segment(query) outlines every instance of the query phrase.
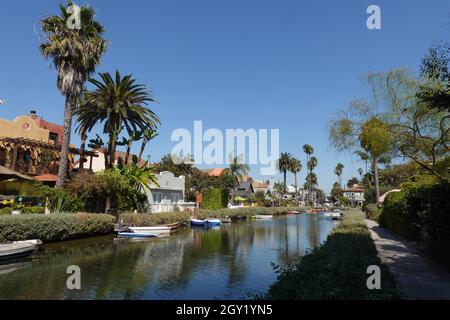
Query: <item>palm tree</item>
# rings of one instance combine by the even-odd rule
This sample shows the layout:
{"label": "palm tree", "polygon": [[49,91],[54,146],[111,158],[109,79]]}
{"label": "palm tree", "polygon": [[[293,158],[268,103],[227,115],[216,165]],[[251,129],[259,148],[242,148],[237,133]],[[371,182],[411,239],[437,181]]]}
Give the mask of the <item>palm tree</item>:
{"label": "palm tree", "polygon": [[[310,196],[310,202],[313,203],[313,196],[314,186],[317,185],[317,178],[313,171],[318,164],[318,160],[315,156],[311,156],[307,164],[307,169],[308,167],[309,172],[307,176],[308,187],[308,191]],[[312,177],[316,177],[316,183],[314,184],[313,182],[314,180],[310,178]]]}
{"label": "palm tree", "polygon": [[247,174],[250,169],[248,165],[247,164],[243,162],[243,158],[242,155],[233,157],[230,154],[230,166],[227,171],[232,175],[240,179],[245,175]]}
{"label": "palm tree", "polygon": [[155,129],[160,122],[159,117],[152,111],[146,107],[147,102],[155,102],[154,98],[147,91],[145,85],[139,84],[134,84],[136,80],[132,78],[132,75],[121,76],[117,70],[115,74],[115,79],[108,73],[99,73],[100,80],[90,79],[89,82],[95,86],[95,91],[84,91],[84,103],[80,105],[80,109],[78,113],[78,118],[79,126],[86,127],[90,132],[97,123],[104,123],[103,131],[109,136],[108,145],[107,156],[105,156],[105,168],[114,168],[116,144],[117,139],[123,127],[129,132],[135,132],[142,131],[147,128]]}
{"label": "palm tree", "polygon": [[362,176],[364,172],[365,171],[361,168],[360,167],[357,171],[360,176],[360,180],[362,181]]}
{"label": "palm tree", "polygon": [[40,22],[41,27],[45,37],[40,45],[40,49],[44,57],[52,59],[53,64],[57,70],[57,86],[60,92],[65,96],[64,121],[60,159],[59,163],[58,178],[56,186],[60,187],[64,184],[68,170],[68,164],[72,119],[75,107],[82,93],[83,88],[89,76],[95,72],[95,68],[100,62],[101,56],[106,52],[107,42],[102,36],[104,29],[100,23],[94,20],[95,12],[91,7],[83,6],[80,9],[80,15],[81,29],[71,29],[67,28],[67,22],[71,14],[67,12],[68,7],[72,5],[72,1],[68,1],[66,6],[60,4],[60,15],[43,18]]}
{"label": "palm tree", "polygon": [[142,133],[142,142],[140,150],[138,157],[138,162],[140,162],[145,148],[147,143],[152,140],[158,135],[154,129],[150,128],[146,128]]}
{"label": "palm tree", "polygon": [[282,153],[281,152],[280,157],[277,162],[277,167],[279,171],[283,173],[284,180],[284,195],[286,192],[286,175],[288,170],[290,169],[292,156],[290,153]]}
{"label": "palm tree", "polygon": [[[303,150],[306,155],[307,159],[307,163],[306,161],[307,167],[307,174],[309,174],[311,172],[309,168],[309,164],[311,155],[314,153],[314,150],[312,146],[308,144],[304,144],[306,145],[303,145]],[[311,193],[311,187],[312,186],[308,185],[308,191],[310,195]]]}
{"label": "palm tree", "polygon": [[289,169],[290,172],[294,174],[295,184],[295,191],[297,202],[298,204],[298,197],[297,178],[297,173],[301,171],[302,167],[300,160],[295,158],[291,158]]}
{"label": "palm tree", "polygon": [[129,164],[131,149],[133,142],[138,141],[141,139],[141,132],[137,132],[131,131],[132,132],[128,132],[128,138],[124,137],[123,136],[121,141],[117,141],[117,145],[122,146],[126,146],[126,153],[125,157],[124,162],[126,165]]}
{"label": "palm tree", "polygon": [[365,152],[361,150],[359,150],[355,152],[360,158],[361,160],[365,162],[365,172],[368,172],[368,162],[370,158],[369,155]]}
{"label": "palm tree", "polygon": [[345,166],[341,163],[338,163],[335,168],[334,171],[334,172],[337,176],[338,178],[339,186],[342,187],[342,175],[344,167]]}

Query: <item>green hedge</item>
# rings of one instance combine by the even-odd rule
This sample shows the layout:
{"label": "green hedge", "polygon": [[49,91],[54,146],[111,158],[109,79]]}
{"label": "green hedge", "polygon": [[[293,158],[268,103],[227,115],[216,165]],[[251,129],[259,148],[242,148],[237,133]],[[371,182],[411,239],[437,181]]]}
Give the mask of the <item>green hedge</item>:
{"label": "green hedge", "polygon": [[403,184],[401,192],[390,193],[385,200],[383,209],[379,219],[380,225],[388,228],[398,235],[408,238],[424,241],[430,253],[441,260],[450,267],[450,183],[446,182],[438,182],[433,178],[425,176],[418,178],[414,181]]}
{"label": "green hedge", "polygon": [[213,210],[217,209],[224,208],[227,206],[228,202],[228,193],[226,190],[215,188],[209,188],[211,189],[206,189],[203,193],[202,208],[207,209]]}
{"label": "green hedge", "polygon": [[110,215],[78,213],[79,214],[60,214],[38,215],[20,215],[0,216],[0,242],[9,241],[14,241],[30,239],[40,239],[45,242],[51,242],[75,239],[97,235],[111,233],[113,230],[114,217]]}
{"label": "green hedge", "polygon": [[367,218],[371,220],[378,221],[379,217],[381,213],[381,209],[375,204],[368,204],[364,206],[364,207],[367,214]]}
{"label": "green hedge", "polygon": [[[243,208],[231,209],[226,208],[215,210],[207,210],[203,209],[199,210],[195,213],[195,217],[199,219],[229,217],[234,220],[245,219],[255,214],[266,215],[278,215],[285,214],[290,210],[299,210],[299,208],[291,207],[273,207],[269,208],[263,207],[247,207]],[[169,213],[152,213],[146,214],[124,213],[120,214],[120,218],[124,224],[135,226],[149,226],[179,222],[188,226],[190,218],[193,215],[189,212],[171,212]]]}
{"label": "green hedge", "polygon": [[[287,269],[280,270],[277,280],[270,288],[266,295],[258,298],[291,300],[295,299],[318,300],[327,299],[400,299],[400,292],[397,283],[386,267],[381,262],[377,255],[377,251],[360,211],[353,210],[345,215],[341,223],[328,237],[324,244],[310,254],[302,257],[298,264]],[[366,272],[369,265],[381,266],[381,290],[369,290],[366,285],[368,276]]]}

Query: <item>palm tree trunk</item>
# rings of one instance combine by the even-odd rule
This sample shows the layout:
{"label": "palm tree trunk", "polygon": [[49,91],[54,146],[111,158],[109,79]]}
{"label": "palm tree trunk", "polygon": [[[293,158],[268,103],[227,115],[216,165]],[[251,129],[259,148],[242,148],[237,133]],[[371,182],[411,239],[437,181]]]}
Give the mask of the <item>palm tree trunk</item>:
{"label": "palm tree trunk", "polygon": [[108,151],[109,163],[109,167],[107,168],[111,169],[114,167],[115,161],[116,140],[116,135],[111,133],[108,145]]}
{"label": "palm tree trunk", "polygon": [[295,185],[295,194],[297,205],[298,207],[299,202],[298,195],[297,180],[297,175],[298,174],[294,173]]}
{"label": "palm tree trunk", "polygon": [[80,136],[81,136],[80,156],[80,158],[79,168],[82,171],[84,167],[85,153],[85,147],[87,138],[87,134],[85,129],[82,129]]}
{"label": "palm tree trunk", "polygon": [[133,141],[130,141],[127,146],[126,154],[125,159],[125,165],[128,165],[129,158],[131,150],[132,142]]}
{"label": "palm tree trunk", "polygon": [[283,171],[284,177],[284,196],[286,193],[286,174],[287,174],[286,170]]}
{"label": "palm tree trunk", "polygon": [[377,204],[380,197],[379,182],[378,170],[377,165],[377,158],[373,156],[372,159],[372,163],[374,175],[375,184],[376,198]]}
{"label": "palm tree trunk", "polygon": [[145,138],[144,138],[142,142],[138,158],[138,164],[141,161],[142,155],[145,149],[146,145],[147,142]]}
{"label": "palm tree trunk", "polygon": [[71,127],[72,123],[73,111],[73,103],[76,99],[72,99],[73,94],[67,93],[65,101],[64,118],[64,122],[63,129],[61,150],[60,154],[58,174],[58,179],[56,183],[56,187],[62,187],[64,184],[67,177],[69,160],[70,144]]}

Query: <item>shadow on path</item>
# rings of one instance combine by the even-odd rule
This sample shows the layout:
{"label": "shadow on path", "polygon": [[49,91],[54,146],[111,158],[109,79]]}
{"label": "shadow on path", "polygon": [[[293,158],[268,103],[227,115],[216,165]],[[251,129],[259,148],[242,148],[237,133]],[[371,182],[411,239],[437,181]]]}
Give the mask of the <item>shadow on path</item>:
{"label": "shadow on path", "polygon": [[377,223],[370,220],[365,220],[371,232],[371,234],[377,248],[378,254],[383,263],[387,265],[391,272],[399,282],[403,293],[407,299],[419,299],[423,300],[438,299],[450,300],[450,275],[438,266],[428,258],[422,255],[413,245],[394,235],[388,230],[379,227]]}

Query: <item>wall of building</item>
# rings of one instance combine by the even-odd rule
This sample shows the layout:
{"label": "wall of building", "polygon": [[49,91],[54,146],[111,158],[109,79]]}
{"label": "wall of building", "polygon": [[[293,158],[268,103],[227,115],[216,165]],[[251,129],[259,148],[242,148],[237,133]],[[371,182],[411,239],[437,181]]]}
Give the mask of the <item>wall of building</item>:
{"label": "wall of building", "polygon": [[40,141],[47,143],[49,142],[49,135],[50,131],[46,129],[39,127],[32,116],[18,116],[12,121],[0,119],[0,137],[17,138],[25,138]]}

